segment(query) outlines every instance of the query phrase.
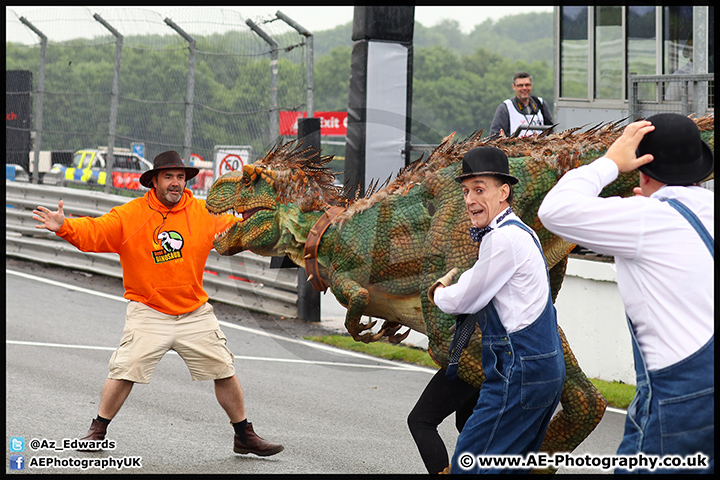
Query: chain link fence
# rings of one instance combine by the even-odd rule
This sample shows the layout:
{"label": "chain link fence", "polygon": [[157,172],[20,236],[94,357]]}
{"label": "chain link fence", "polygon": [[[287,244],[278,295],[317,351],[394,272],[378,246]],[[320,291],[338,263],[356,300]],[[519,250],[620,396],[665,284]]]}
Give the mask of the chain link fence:
{"label": "chain link fence", "polygon": [[[47,7],[22,16],[9,7],[6,11],[6,71],[30,71],[32,86],[7,88],[7,101],[31,97],[32,117],[8,125],[7,135],[24,134],[31,144],[30,152],[54,150],[73,151],[101,146],[129,148],[134,144],[143,144],[143,155],[150,160],[163,151],[176,149],[187,161],[203,161],[202,167],[212,166],[215,146],[250,146],[254,155],[261,154],[279,140],[277,114],[279,110],[304,111],[307,103],[306,38],[277,17],[246,19],[237,11],[212,7],[178,8],[165,15],[144,8]],[[7,157],[25,155],[25,146],[18,148],[7,143]],[[271,38],[271,44],[258,31]]]}

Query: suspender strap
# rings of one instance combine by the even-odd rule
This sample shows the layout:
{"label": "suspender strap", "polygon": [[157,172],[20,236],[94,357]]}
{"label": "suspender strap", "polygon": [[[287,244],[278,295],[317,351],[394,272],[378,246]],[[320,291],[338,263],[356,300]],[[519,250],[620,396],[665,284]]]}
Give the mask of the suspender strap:
{"label": "suspender strap", "polygon": [[534,236],[532,230],[528,226],[523,223],[513,219],[511,219],[501,224],[498,228],[503,227],[507,225],[515,225],[526,231],[531,237],[535,243],[540,252],[543,259],[546,267],[546,271],[548,275],[548,282],[549,280],[549,271],[542,247],[536,237]]}
{"label": "suspender strap", "polygon": [[714,259],[714,241],[712,237],[695,214],[691,210],[678,200],[670,198],[664,198],[660,201],[666,202],[680,213],[690,224],[694,228],[705,244]]}
{"label": "suspender strap", "polygon": [[[456,326],[450,346],[449,352],[450,358],[447,370],[445,375],[448,379],[452,379],[456,378],[459,365],[459,359],[464,349],[468,346],[471,336],[475,330],[477,319],[477,314],[457,315]],[[533,239],[543,258],[546,268],[548,283],[550,282],[549,273],[541,245],[532,233],[531,229],[521,222],[513,219],[503,222],[498,228],[513,224],[526,231]],[[549,285],[549,292],[552,290]]]}

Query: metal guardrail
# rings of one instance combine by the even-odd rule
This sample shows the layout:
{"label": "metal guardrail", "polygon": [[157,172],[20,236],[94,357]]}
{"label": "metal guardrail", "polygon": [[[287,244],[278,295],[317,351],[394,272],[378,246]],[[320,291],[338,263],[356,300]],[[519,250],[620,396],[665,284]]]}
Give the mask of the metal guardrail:
{"label": "metal guardrail", "polygon": [[[41,205],[53,208],[62,198],[66,215],[96,217],[108,212],[112,207],[126,203],[133,198],[100,192],[16,182],[6,180],[6,255],[121,278],[122,272],[118,255],[111,253],[96,253],[82,252],[54,234],[44,229],[35,229],[37,222],[32,219],[32,210]],[[221,256],[213,249],[208,256],[203,280],[204,288],[212,300],[239,306],[254,311],[293,318],[297,317],[297,268],[270,269],[270,258],[244,252],[231,256]]]}
{"label": "metal guardrail", "polygon": [[[714,110],[714,74],[660,75],[641,75],[629,74],[628,111],[630,119],[646,117],[656,113],[671,112],[686,115],[694,114],[699,117]],[[640,91],[641,84],[651,84],[653,88],[648,98],[643,97]],[[670,85],[675,85],[677,98],[668,98]]]}

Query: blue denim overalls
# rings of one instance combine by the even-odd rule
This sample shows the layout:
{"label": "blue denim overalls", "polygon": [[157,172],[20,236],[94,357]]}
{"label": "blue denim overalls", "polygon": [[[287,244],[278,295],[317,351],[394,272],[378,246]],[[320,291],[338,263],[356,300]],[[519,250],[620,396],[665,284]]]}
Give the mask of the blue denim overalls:
{"label": "blue denim overalls", "polygon": [[[557,327],[556,312],[550,292],[544,311],[532,324],[508,335],[492,302],[475,315],[482,332],[482,364],[485,377],[476,406],[458,438],[451,465],[451,473],[529,473],[530,469],[502,469],[481,467],[476,463],[479,455],[525,455],[539,450],[550,420],[559,402],[565,378],[565,367],[562,346]],[[529,227],[515,220],[509,220],[498,227],[514,224],[531,234]],[[466,465],[467,457],[467,453],[475,460],[471,468],[464,470],[458,462]],[[542,248],[533,235],[534,240],[542,255]]]}
{"label": "blue denim overalls", "polygon": [[[636,394],[627,412],[624,437],[617,451],[617,455],[633,455],[641,453],[659,456],[676,455],[686,456],[700,452],[708,456],[708,469],[678,469],[632,470],[616,469],[615,473],[714,473],[714,334],[704,346],[688,357],[672,365],[649,373],[633,329],[631,320],[628,318],[632,341],[637,381]],[[679,201],[672,199],[663,199],[680,212],[698,232],[714,258],[713,239],[696,216]]]}

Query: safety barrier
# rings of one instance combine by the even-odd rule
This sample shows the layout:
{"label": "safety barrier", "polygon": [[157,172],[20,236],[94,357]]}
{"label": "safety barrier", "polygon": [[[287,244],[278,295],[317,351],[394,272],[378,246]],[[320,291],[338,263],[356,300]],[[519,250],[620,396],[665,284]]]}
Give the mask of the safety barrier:
{"label": "safety barrier", "polygon": [[[96,217],[108,212],[112,207],[126,203],[133,198],[92,191],[16,182],[6,180],[6,255],[121,278],[122,272],[118,255],[113,253],[94,253],[82,252],[47,230],[34,228],[37,223],[33,218],[32,210],[40,205],[55,209],[59,200],[63,199],[65,216],[85,216]],[[222,256],[212,249],[205,264],[204,287],[211,300],[240,306],[252,311],[293,318],[297,317],[297,268],[270,269],[270,258],[244,252],[231,256]]]}

